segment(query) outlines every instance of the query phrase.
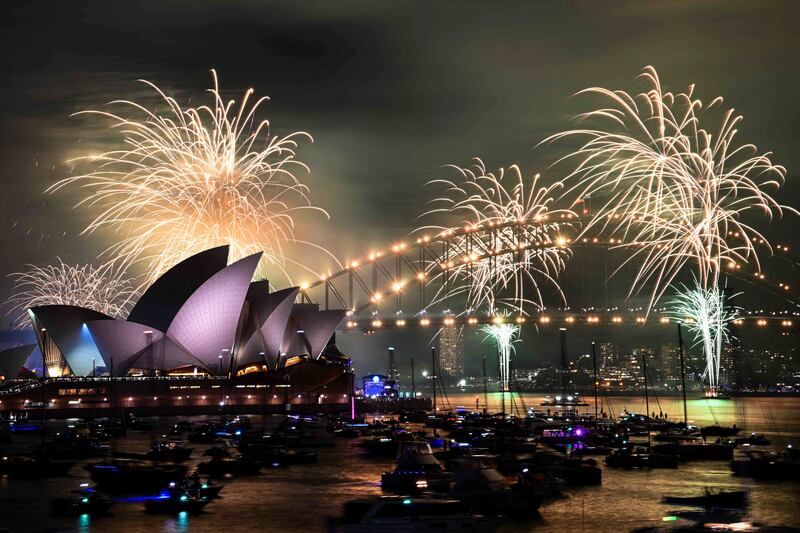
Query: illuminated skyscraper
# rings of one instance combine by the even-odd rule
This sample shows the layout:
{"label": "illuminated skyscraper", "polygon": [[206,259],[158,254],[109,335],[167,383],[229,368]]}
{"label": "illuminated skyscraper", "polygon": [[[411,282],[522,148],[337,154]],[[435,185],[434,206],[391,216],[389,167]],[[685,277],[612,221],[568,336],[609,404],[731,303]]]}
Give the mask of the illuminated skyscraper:
{"label": "illuminated skyscraper", "polygon": [[598,368],[602,371],[617,366],[618,362],[617,352],[615,343],[611,342],[597,343],[597,350]]}
{"label": "illuminated skyscraper", "polygon": [[439,332],[439,344],[440,366],[442,371],[452,377],[462,377],[464,372],[464,364],[463,341],[456,326],[446,326]]}
{"label": "illuminated skyscraper", "polygon": [[663,343],[660,348],[660,353],[658,363],[658,375],[665,384],[675,386],[680,383],[680,361],[679,347],[674,343]]}

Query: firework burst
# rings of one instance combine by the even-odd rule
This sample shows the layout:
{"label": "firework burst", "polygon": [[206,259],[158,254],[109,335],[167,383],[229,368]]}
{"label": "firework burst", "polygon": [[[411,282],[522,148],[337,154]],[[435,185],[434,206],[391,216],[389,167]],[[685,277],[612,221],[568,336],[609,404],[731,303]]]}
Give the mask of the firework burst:
{"label": "firework burst", "polygon": [[[578,119],[598,122],[598,129],[574,129],[550,137],[547,141],[569,138],[580,138],[580,147],[559,161],[574,162],[574,168],[565,179],[565,197],[598,200],[593,220],[584,228],[612,232],[625,238],[619,246],[629,249],[627,261],[637,261],[641,265],[630,289],[632,295],[650,286],[650,306],[654,305],[686,266],[691,264],[702,290],[715,291],[725,266],[753,262],[760,270],[753,240],[767,239],[741,218],[747,213],[756,212],[770,219],[786,210],[798,212],[777,203],[767,191],[778,188],[783,182],[786,169],[772,163],[770,153],[761,153],[751,144],[737,145],[736,137],[742,118],[731,109],[721,111],[722,97],[716,97],[708,106],[694,96],[694,86],[681,93],[664,92],[655,69],[647,67],[642,75],[650,88],[636,95],[594,87],[578,93],[596,95],[608,102],[607,106],[579,115]],[[713,112],[719,112],[715,129],[705,129],[700,122],[713,120]],[[743,235],[743,240],[731,241],[731,234]]]}
{"label": "firework burst", "polygon": [[494,317],[492,324],[485,324],[480,327],[480,331],[485,334],[484,340],[493,340],[497,346],[502,392],[510,391],[509,383],[510,379],[510,362],[512,353],[515,351],[515,344],[520,341],[519,336],[521,327],[518,324],[506,322],[510,317],[506,314],[501,314]]}
{"label": "firework burst", "polygon": [[[448,281],[433,301],[441,301],[452,296],[464,296],[467,301],[467,313],[473,313],[482,307],[491,313],[503,308],[526,314],[529,307],[539,311],[543,306],[542,286],[547,285],[563,299],[556,277],[563,268],[568,252],[558,234],[564,227],[564,223],[555,221],[558,215],[575,216],[571,211],[553,209],[553,193],[561,185],[539,186],[540,175],[525,178],[517,164],[489,173],[481,160],[477,159],[471,167],[450,166],[458,173],[458,180],[433,180],[429,184],[445,187],[445,194],[431,201],[432,208],[423,215],[445,214],[458,221],[456,226],[427,226],[417,230],[434,229],[441,237],[448,238],[454,259],[452,267],[448,268]],[[490,233],[480,239],[470,232],[460,232],[462,227],[474,230],[492,228]]]}
{"label": "firework burst", "polygon": [[716,392],[719,382],[721,356],[724,345],[729,339],[729,325],[739,317],[739,308],[725,304],[730,297],[726,297],[724,291],[716,287],[709,289],[703,287],[699,280],[695,279],[694,287],[690,288],[685,285],[680,285],[677,294],[667,302],[667,315],[679,322],[685,323],[689,331],[695,339],[695,345],[701,345],[706,359],[706,368],[703,377],[708,381],[710,390]]}
{"label": "firework burst", "polygon": [[308,188],[295,177],[295,170],[308,171],[307,167],[294,156],[300,139],[311,139],[303,131],[281,136],[271,134],[268,120],[257,120],[258,110],[267,97],[253,98],[253,89],[246,90],[237,107],[235,100],[224,100],[213,70],[212,105],[185,108],[150,82],[141,81],[154,90],[165,106],[164,113],[127,100],[112,102],[121,112],[88,111],[84,112],[108,120],[112,130],[120,137],[123,147],[97,155],[80,156],[74,162],[91,165],[91,172],[66,178],[56,183],[48,191],[53,192],[68,186],[77,186],[88,193],[76,206],[96,208],[100,212],[84,231],[90,234],[104,227],[123,238],[105,251],[105,256],[123,268],[139,262],[146,273],[146,284],[187,256],[218,245],[230,244],[231,261],[259,251],[264,251],[261,274],[268,268],[279,269],[287,278],[285,248],[290,244],[305,243],[294,238],[294,215],[301,211],[325,212],[309,204]]}
{"label": "firework burst", "polygon": [[14,317],[14,324],[17,329],[23,329],[31,326],[28,308],[47,305],[71,305],[89,308],[113,317],[123,317],[135,296],[132,284],[122,275],[108,267],[97,268],[91,265],[66,265],[59,257],[58,264],[45,266],[28,265],[28,271],[9,274],[14,283],[13,294],[7,303],[12,307],[8,314]]}

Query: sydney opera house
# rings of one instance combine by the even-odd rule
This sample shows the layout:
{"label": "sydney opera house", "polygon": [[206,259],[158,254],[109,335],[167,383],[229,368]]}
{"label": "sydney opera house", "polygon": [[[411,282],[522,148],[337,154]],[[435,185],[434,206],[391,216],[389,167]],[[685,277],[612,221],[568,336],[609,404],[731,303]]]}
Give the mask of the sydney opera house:
{"label": "sydney opera house", "polygon": [[191,412],[213,405],[244,413],[267,404],[347,404],[354,385],[349,359],[341,354],[334,343],[334,332],[345,317],[344,310],[320,311],[315,304],[296,303],[299,289],[294,287],[270,293],[267,281],[251,282],[261,254],[250,255],[229,265],[227,245],[200,252],[176,265],[155,281],[140,297],[125,320],[116,319],[91,309],[66,305],[39,306],[29,310],[38,345],[40,363],[47,376],[45,392],[18,378],[26,370],[21,367],[37,346],[22,346],[0,353],[0,370],[5,379],[0,388],[1,410],[20,409],[44,404],[47,409],[66,409],[63,405],[156,412],[162,410]]}

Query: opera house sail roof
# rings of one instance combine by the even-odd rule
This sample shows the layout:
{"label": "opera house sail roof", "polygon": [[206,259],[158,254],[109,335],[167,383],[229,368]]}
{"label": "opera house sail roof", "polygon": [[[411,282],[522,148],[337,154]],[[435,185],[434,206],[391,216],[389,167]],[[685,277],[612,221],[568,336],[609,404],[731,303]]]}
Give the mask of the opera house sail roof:
{"label": "opera house sail roof", "polygon": [[45,306],[30,310],[40,348],[45,356],[49,375],[87,375],[100,366],[115,375],[125,375],[132,371],[161,373],[180,368],[192,367],[211,374],[225,374],[248,367],[277,370],[291,357],[319,358],[345,316],[345,311],[318,311],[316,306],[295,303],[299,289],[293,286],[270,294],[267,281],[250,282],[261,258],[260,252],[228,265],[228,246],[221,246],[194,255],[174,266],[154,282],[137,302],[126,320],[114,319],[92,310],[71,306]]}
{"label": "opera house sail roof", "polygon": [[22,369],[25,362],[33,352],[37,345],[35,344],[27,344],[25,345],[17,346],[6,350],[0,351],[0,375],[4,379],[8,379],[17,377]]}

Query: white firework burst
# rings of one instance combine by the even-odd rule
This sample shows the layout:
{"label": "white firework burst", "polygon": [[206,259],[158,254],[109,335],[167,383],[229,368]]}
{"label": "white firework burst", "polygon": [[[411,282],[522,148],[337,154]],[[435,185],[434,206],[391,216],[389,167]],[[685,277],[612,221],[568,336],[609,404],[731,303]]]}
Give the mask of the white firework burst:
{"label": "white firework burst", "polygon": [[[581,145],[559,162],[574,162],[574,167],[564,181],[568,184],[564,196],[576,200],[590,196],[599,205],[586,229],[607,231],[624,238],[618,246],[630,250],[627,261],[636,261],[640,266],[629,291],[634,294],[650,286],[650,307],[654,305],[683,270],[689,266],[704,290],[715,291],[725,267],[751,262],[760,270],[754,242],[768,240],[742,218],[749,213],[764,215],[769,220],[787,210],[796,214],[796,210],[779,204],[767,190],[779,188],[786,170],[771,161],[771,153],[760,153],[753,144],[737,145],[736,137],[742,118],[731,109],[712,114],[723,102],[719,96],[706,105],[694,96],[694,85],[683,93],[664,92],[655,68],[647,67],[642,75],[650,89],[635,95],[594,86],[579,93],[599,96],[609,104],[578,116],[581,121],[596,121],[598,127],[569,130],[550,137],[548,141],[569,138],[580,138]],[[707,125],[716,115],[718,122],[715,127],[707,129]],[[741,235],[741,239],[732,240],[731,235]]]}
{"label": "white firework burst", "polygon": [[721,356],[725,344],[730,338],[730,324],[739,317],[739,308],[727,304],[727,300],[736,295],[726,296],[723,290],[716,287],[709,289],[703,287],[699,280],[695,279],[693,289],[681,284],[675,296],[668,300],[666,314],[676,321],[685,324],[695,340],[695,345],[701,345],[706,359],[706,368],[703,376],[708,382],[711,391],[716,391],[719,383]]}
{"label": "white firework burst", "polygon": [[271,134],[268,121],[257,119],[259,108],[268,98],[253,98],[253,89],[247,89],[239,103],[223,99],[219,89],[216,73],[212,70],[211,106],[184,107],[150,82],[141,80],[156,92],[166,109],[159,110],[128,100],[111,102],[120,112],[90,111],[83,112],[108,120],[112,131],[120,137],[120,148],[97,155],[80,156],[74,162],[91,165],[91,172],[62,179],[47,190],[52,193],[70,185],[88,193],[76,207],[97,209],[99,213],[84,231],[89,234],[104,228],[122,238],[106,250],[104,256],[124,268],[139,262],[149,283],[182,259],[206,249],[225,244],[230,245],[231,261],[260,251],[264,252],[259,274],[266,275],[265,269],[276,269],[288,277],[285,248],[291,244],[306,244],[321,250],[318,246],[294,238],[295,215],[308,210],[328,215],[310,204],[308,189],[295,175],[295,170],[308,171],[306,165],[296,159],[295,151],[301,139],[311,139],[303,131],[282,136]]}
{"label": "white firework burst", "polygon": [[97,268],[91,265],[74,265],[66,264],[59,258],[57,264],[44,266],[28,265],[28,271],[9,274],[14,283],[13,292],[7,303],[11,308],[8,314],[14,317],[14,326],[19,329],[27,328],[31,325],[28,309],[35,307],[49,305],[70,305],[88,308],[116,318],[125,316],[129,305],[136,295],[131,283],[119,272],[107,267]]}
{"label": "white firework burst", "polygon": [[[432,278],[441,277],[444,285],[433,300],[440,302],[452,297],[463,296],[467,299],[467,313],[473,313],[482,308],[492,313],[501,308],[525,314],[531,309],[537,311],[543,309],[543,287],[547,286],[563,300],[563,295],[557,281],[557,275],[562,271],[569,252],[560,233],[576,216],[569,210],[553,209],[554,193],[561,185],[539,186],[540,175],[525,177],[517,164],[489,173],[481,160],[477,158],[471,167],[449,166],[458,172],[458,180],[433,180],[430,184],[445,187],[444,195],[431,200],[433,207],[423,215],[448,215],[451,219],[458,216],[458,225],[444,226],[425,226],[417,230],[433,229],[448,242],[448,264],[430,267],[437,272]],[[476,237],[475,231],[491,228],[490,232],[482,232],[482,237]]]}
{"label": "white firework burst", "polygon": [[510,390],[510,362],[512,353],[515,351],[515,344],[521,340],[519,337],[521,329],[519,325],[515,323],[508,322],[510,316],[505,313],[494,316],[492,324],[485,324],[480,327],[480,331],[485,334],[484,340],[492,340],[496,345],[498,352],[498,359],[502,391],[506,392]]}

